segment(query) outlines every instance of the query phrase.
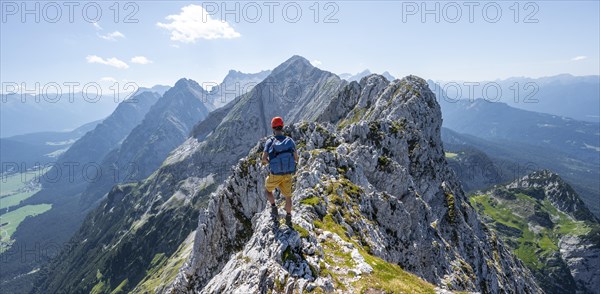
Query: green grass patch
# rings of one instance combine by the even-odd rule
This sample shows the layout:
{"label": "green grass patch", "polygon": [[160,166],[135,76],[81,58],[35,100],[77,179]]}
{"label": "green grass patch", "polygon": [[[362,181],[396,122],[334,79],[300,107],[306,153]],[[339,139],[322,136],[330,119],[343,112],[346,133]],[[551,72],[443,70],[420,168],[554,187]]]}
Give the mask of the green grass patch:
{"label": "green grass patch", "polygon": [[358,108],[353,111],[354,112],[350,118],[341,120],[339,124],[338,123],[338,128],[341,129],[345,128],[345,127],[359,122],[361,117],[365,114],[366,110],[366,108]]}
{"label": "green grass patch", "polygon": [[[589,233],[592,229],[589,224],[582,221],[576,221],[566,214],[559,211],[547,199],[539,200],[523,193],[514,193],[515,199],[509,200],[496,198],[486,194],[471,196],[470,201],[480,214],[487,216],[490,220],[488,222],[501,224],[521,231],[522,235],[518,238],[496,229],[498,235],[511,246],[514,253],[520,259],[534,272],[541,270],[546,266],[546,258],[559,251],[558,240],[564,235],[584,235]],[[528,218],[537,212],[548,213],[554,225],[549,228],[539,226],[535,232],[531,230]]]}
{"label": "green grass patch", "polygon": [[106,293],[110,290],[108,285],[105,284],[104,281],[100,281],[96,284],[95,284],[93,288],[91,289],[90,294],[101,294]]}
{"label": "green grass patch", "polygon": [[483,207],[483,211],[479,211],[479,212],[489,216],[495,221],[507,226],[519,229],[527,226],[520,217],[514,215],[512,209],[494,199],[487,195],[478,195],[470,198],[471,205],[475,207]]}
{"label": "green grass patch", "polygon": [[445,157],[448,159],[455,159],[458,155],[457,153],[449,152],[445,152]]}
{"label": "green grass patch", "polygon": [[454,223],[455,221],[456,214],[455,209],[455,200],[454,195],[449,193],[445,193],[446,204],[448,209],[448,216],[450,220],[450,222]]}
{"label": "green grass patch", "polygon": [[557,224],[555,227],[556,233],[563,235],[571,235],[580,236],[588,234],[592,228],[582,221],[577,221],[573,219],[564,213],[559,211],[551,204],[549,200],[545,199],[542,202],[542,207],[551,215],[558,218]]}
{"label": "green grass patch", "polygon": [[298,259],[290,247],[287,247],[285,251],[283,252],[282,257],[282,262],[284,262],[284,263],[289,260],[293,262],[297,262],[299,261]]}
{"label": "green grass patch", "polygon": [[302,238],[308,238],[309,236],[309,231],[300,226],[296,224],[293,224],[293,229],[299,233]]}
{"label": "green grass patch", "polygon": [[417,276],[404,271],[400,266],[387,262],[380,258],[361,252],[367,263],[373,267],[373,273],[365,275],[354,284],[362,294],[369,289],[375,289],[382,290],[386,293],[435,293],[434,286],[423,280]]}
{"label": "green grass patch", "polygon": [[[31,216],[35,216],[45,212],[51,209],[52,205],[50,204],[41,204],[37,205],[27,205],[19,208],[13,211],[0,215],[0,221],[1,237],[0,241],[3,245],[12,243],[11,239],[10,239],[12,235],[16,230],[19,224],[27,217]],[[0,253],[9,248],[4,246],[0,246]]]}
{"label": "green grass patch", "polygon": [[125,279],[110,293],[113,294],[117,294],[126,293],[125,289],[127,286],[129,281],[127,280],[129,279]]}
{"label": "green grass patch", "polygon": [[9,196],[2,196],[2,198],[0,198],[0,210],[14,206],[18,205],[20,202],[32,196],[36,193],[42,189],[37,188],[33,190],[21,192],[16,192],[16,193]]}
{"label": "green grass patch", "polygon": [[169,284],[174,280],[179,270],[190,255],[193,245],[192,239],[189,236],[179,247],[175,253],[168,257],[163,253],[159,253],[155,255],[146,273],[146,275],[130,293],[156,293],[156,290]]}
{"label": "green grass patch", "polygon": [[0,196],[4,196],[10,194],[12,192],[24,187],[31,181],[42,174],[41,172],[37,171],[28,171],[30,172],[19,173],[0,177]]}
{"label": "green grass patch", "polygon": [[39,184],[32,184],[32,181],[43,174],[43,172],[37,171],[31,171],[27,172],[0,177],[0,210],[17,205],[22,201],[32,196],[40,190]]}
{"label": "green grass patch", "polygon": [[[356,293],[364,293],[370,290],[379,290],[388,293],[434,293],[435,286],[423,280],[417,276],[403,270],[400,266],[388,262],[378,257],[372,255],[355,241],[346,237],[344,233],[345,229],[334,221],[329,214],[324,217],[323,226],[326,229],[337,234],[344,240],[353,244],[364,258],[367,263],[373,267],[373,272],[369,274],[363,274],[360,279],[351,284]],[[350,253],[346,253],[339,245],[327,240],[324,244],[325,262],[331,265],[343,265],[349,269],[355,266]],[[341,282],[342,278],[349,278],[353,275],[341,276],[329,270],[322,264],[320,264],[321,276],[331,275],[337,289],[344,290],[348,287]]]}
{"label": "green grass patch", "polygon": [[405,120],[401,120],[403,121],[400,123],[396,121],[392,121],[390,130],[392,134],[396,135],[397,134],[405,129]]}
{"label": "green grass patch", "polygon": [[313,197],[306,198],[300,201],[301,205],[302,204],[313,206],[317,205],[320,201],[320,198],[316,196],[311,196]]}

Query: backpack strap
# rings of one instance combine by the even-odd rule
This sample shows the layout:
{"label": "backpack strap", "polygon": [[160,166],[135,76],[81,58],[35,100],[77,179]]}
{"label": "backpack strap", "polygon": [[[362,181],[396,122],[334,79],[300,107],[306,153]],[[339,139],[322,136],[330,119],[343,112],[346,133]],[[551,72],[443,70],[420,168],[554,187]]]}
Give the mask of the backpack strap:
{"label": "backpack strap", "polygon": [[267,151],[268,153],[268,151],[271,146],[273,142],[273,138],[274,140],[275,138],[274,136],[270,136],[265,143],[265,148]]}
{"label": "backpack strap", "polygon": [[[269,144],[267,151],[271,146],[273,144],[274,140],[281,142],[289,138],[289,137],[286,136],[283,140],[279,140],[278,138],[273,135],[273,137],[272,135],[267,143]],[[293,153],[293,148],[289,148],[289,149],[277,152],[278,151],[273,150],[273,156],[276,157],[281,154],[286,153]]]}

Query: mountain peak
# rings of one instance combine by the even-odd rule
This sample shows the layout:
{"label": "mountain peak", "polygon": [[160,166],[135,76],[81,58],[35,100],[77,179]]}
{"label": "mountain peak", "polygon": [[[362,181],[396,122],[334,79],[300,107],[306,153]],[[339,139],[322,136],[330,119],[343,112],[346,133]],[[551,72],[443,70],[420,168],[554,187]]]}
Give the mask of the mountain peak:
{"label": "mountain peak", "polygon": [[283,72],[282,71],[291,69],[294,70],[301,71],[312,68],[315,68],[307,59],[303,57],[298,55],[294,55],[275,68],[272,72],[272,73],[276,73]]}
{"label": "mountain peak", "polygon": [[185,78],[180,78],[175,84],[173,88],[177,88],[179,89],[187,87],[191,88],[198,91],[202,91],[205,92],[201,85],[200,85],[195,81],[191,79]]}
{"label": "mountain peak", "polygon": [[291,63],[300,62],[306,64],[310,64],[310,61],[303,57],[299,55],[294,55],[291,57],[285,62],[284,63],[290,62]]}
{"label": "mountain peak", "polygon": [[574,189],[557,174],[547,169],[533,172],[523,177],[508,185],[507,188],[520,190],[526,193],[532,193],[534,197],[543,198],[547,198],[556,208],[578,220],[585,221],[597,221],[596,217],[591,213]]}
{"label": "mountain peak", "polygon": [[255,73],[245,73],[237,70],[231,69],[225,77],[222,83],[226,83],[233,80],[237,80],[235,81],[242,80],[255,78],[262,79],[263,79],[272,71],[268,70],[263,70],[259,72]]}

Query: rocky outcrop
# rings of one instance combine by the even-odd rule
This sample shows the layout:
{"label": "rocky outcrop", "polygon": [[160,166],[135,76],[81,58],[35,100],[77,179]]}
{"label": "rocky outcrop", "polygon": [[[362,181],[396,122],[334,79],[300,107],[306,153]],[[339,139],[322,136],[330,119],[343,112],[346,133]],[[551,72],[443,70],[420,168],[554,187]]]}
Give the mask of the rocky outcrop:
{"label": "rocky outcrop", "polygon": [[[300,168],[296,175],[294,195],[294,229],[277,227],[273,232],[263,208],[266,202],[263,190],[265,173],[258,160],[261,143],[236,165],[234,172],[212,196],[206,211],[200,216],[192,255],[168,292],[182,293],[257,292],[323,289],[353,293],[403,285],[410,287],[407,292],[437,286],[444,289],[478,291],[488,293],[509,292],[532,293],[540,292],[530,273],[480,221],[464,195],[453,173],[446,164],[440,138],[441,114],[434,97],[422,79],[411,76],[390,83],[381,77],[374,75],[348,85],[331,102],[342,107],[330,107],[320,117],[325,123],[306,123],[293,125],[286,130],[301,148]],[[397,280],[384,282],[378,279],[382,272],[393,271],[399,264]]]}
{"label": "rocky outcrop", "polygon": [[506,185],[497,186],[482,194],[473,196],[471,200],[473,204],[481,213],[485,220],[525,263],[530,268],[539,284],[547,293],[598,293],[598,281],[600,273],[600,225],[570,186],[562,180],[560,176],[547,170],[534,172]]}
{"label": "rocky outcrop", "polygon": [[600,293],[600,233],[596,232],[595,239],[571,235],[563,236],[558,244],[560,252],[577,284],[577,286],[582,292],[595,293]]}

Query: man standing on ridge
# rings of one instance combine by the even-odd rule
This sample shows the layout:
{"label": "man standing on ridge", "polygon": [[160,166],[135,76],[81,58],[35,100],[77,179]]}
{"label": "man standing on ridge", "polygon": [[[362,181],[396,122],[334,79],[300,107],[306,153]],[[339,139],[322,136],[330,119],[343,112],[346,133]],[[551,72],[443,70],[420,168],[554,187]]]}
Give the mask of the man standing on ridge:
{"label": "man standing on ridge", "polygon": [[283,127],[284,125],[282,117],[274,117],[271,122],[274,135],[267,140],[264,147],[262,158],[263,165],[269,162],[269,174],[266,180],[265,186],[268,200],[271,204],[271,214],[275,223],[278,219],[278,212],[273,194],[273,191],[278,187],[281,193],[285,196],[286,200],[285,207],[286,213],[286,225],[292,229],[291,217],[292,199],[292,176],[295,172],[298,159],[295,142],[289,137],[283,134]]}

